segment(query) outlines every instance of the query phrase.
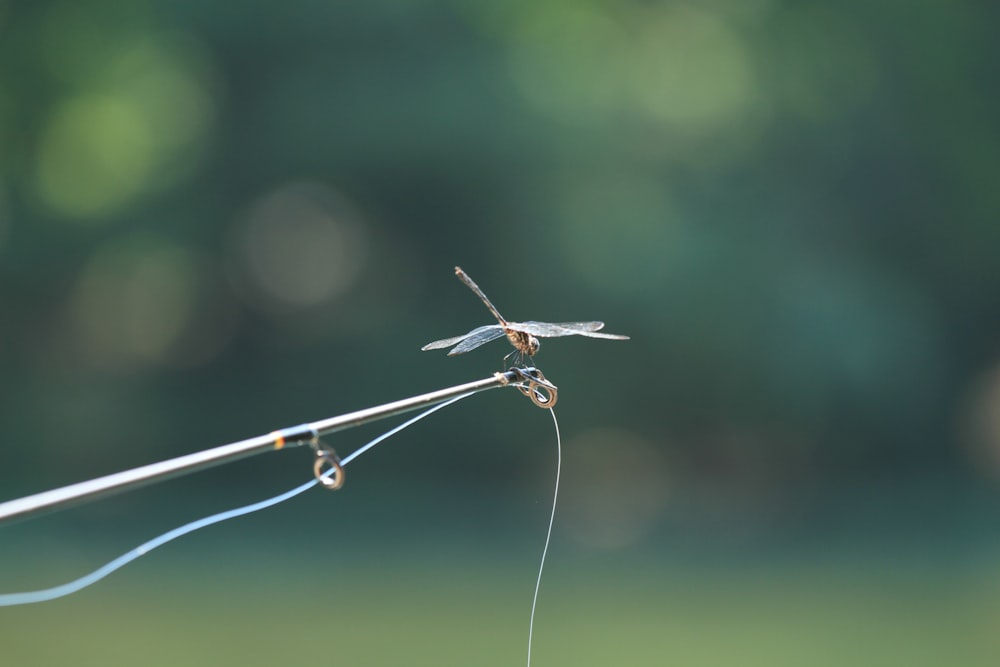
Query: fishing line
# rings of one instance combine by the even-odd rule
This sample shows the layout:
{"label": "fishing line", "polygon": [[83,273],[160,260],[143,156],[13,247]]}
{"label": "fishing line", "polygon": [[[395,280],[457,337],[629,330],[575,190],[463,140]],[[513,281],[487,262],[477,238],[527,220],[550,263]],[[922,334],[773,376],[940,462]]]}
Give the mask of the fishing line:
{"label": "fishing line", "polygon": [[[190,533],[218,523],[269,508],[296,497],[320,483],[315,478],[292,489],[267,499],[198,519],[166,532],[140,545],[91,572],[70,582],[46,589],[16,593],[0,594],[0,607],[23,605],[53,600],[77,592],[98,582],[112,573],[163,545]],[[561,439],[558,422],[554,410],[550,407],[556,435],[557,461],[553,501],[532,600],[529,623],[528,644],[528,667],[530,667],[534,622],[542,575],[551,539],[560,481],[561,463]],[[342,468],[383,441],[439,410],[470,396],[476,392],[468,392],[427,409],[416,416],[378,436],[339,461]],[[324,475],[330,475],[334,470],[328,470]]]}
{"label": "fishing line", "polygon": [[[208,526],[265,509],[286,501],[305,492],[320,483],[317,479],[313,479],[288,491],[267,499],[198,519],[162,534],[146,542],[88,574],[68,583],[42,590],[14,593],[0,594],[0,607],[28,604],[52,600],[74,593],[99,581],[129,563],[159,547],[182,536]],[[341,460],[341,467],[346,465],[381,442],[435,412],[475,393],[471,392],[456,397],[432,407],[394,428],[382,434]]]}
{"label": "fishing line", "polygon": [[557,503],[560,480],[562,451],[561,444],[561,438],[558,421],[553,408],[548,408],[553,420],[556,438],[557,454],[557,463],[552,504],[545,541],[541,556],[532,602],[529,623],[527,659],[527,667],[531,666],[531,655],[535,615],[541,581],[545,562],[551,539]]}

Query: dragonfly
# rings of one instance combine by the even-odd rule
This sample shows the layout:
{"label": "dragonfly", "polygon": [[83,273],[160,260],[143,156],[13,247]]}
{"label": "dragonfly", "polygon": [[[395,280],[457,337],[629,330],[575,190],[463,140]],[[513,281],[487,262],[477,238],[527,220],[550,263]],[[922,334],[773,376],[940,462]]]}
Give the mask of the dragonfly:
{"label": "dragonfly", "polygon": [[455,275],[478,296],[497,320],[497,324],[485,325],[474,329],[463,335],[442,339],[429,343],[421,348],[424,351],[454,346],[448,353],[448,357],[468,352],[487,343],[505,336],[515,349],[511,354],[531,358],[539,351],[541,343],[537,338],[548,338],[574,335],[615,340],[629,340],[628,336],[600,332],[605,323],[598,321],[551,323],[534,321],[514,322],[506,320],[474,281],[461,268],[456,266]]}

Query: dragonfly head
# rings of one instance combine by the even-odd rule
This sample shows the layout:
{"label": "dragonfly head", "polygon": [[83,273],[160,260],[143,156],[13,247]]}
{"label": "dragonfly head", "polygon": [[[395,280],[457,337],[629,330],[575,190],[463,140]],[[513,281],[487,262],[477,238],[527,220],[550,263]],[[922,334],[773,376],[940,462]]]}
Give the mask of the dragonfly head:
{"label": "dragonfly head", "polygon": [[532,356],[536,355],[540,348],[540,341],[534,336],[529,335],[527,338],[527,355]]}

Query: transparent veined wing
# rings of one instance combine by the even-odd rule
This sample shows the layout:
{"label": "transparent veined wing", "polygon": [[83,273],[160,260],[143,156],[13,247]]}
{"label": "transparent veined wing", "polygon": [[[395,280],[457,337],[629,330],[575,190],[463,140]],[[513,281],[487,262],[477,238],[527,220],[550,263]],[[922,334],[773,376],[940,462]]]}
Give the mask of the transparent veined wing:
{"label": "transparent veined wing", "polygon": [[452,356],[470,351],[482,345],[498,338],[504,337],[506,333],[500,325],[488,325],[477,329],[472,332],[463,340],[451,350],[448,352],[448,356]]}
{"label": "transparent veined wing", "polygon": [[626,335],[620,335],[594,331],[588,332],[577,332],[577,335],[588,337],[615,340],[630,340],[630,337]]}
{"label": "transparent veined wing", "polygon": [[[438,350],[444,347],[450,347],[456,343],[460,343],[471,336],[476,336],[491,329],[500,329],[500,324],[487,324],[486,326],[478,327],[469,332],[460,336],[453,336],[450,338],[443,338],[432,343],[428,343],[421,348],[422,351],[433,350]],[[499,332],[502,336],[503,331]]]}
{"label": "transparent veined wing", "polygon": [[[455,344],[471,340],[475,343],[470,347],[463,347],[462,352],[467,352],[504,335],[503,329],[501,329],[499,324],[487,324],[486,326],[478,327],[466,334],[449,338],[443,338],[423,346],[420,350],[437,350],[443,347],[450,347]],[[450,354],[462,354],[453,350]]]}
{"label": "transparent veined wing", "polygon": [[599,321],[551,323],[532,321],[522,323],[514,322],[507,323],[510,328],[540,337],[557,337],[575,335],[579,335],[596,338],[601,338],[617,340],[629,340],[627,336],[597,332],[605,325]]}

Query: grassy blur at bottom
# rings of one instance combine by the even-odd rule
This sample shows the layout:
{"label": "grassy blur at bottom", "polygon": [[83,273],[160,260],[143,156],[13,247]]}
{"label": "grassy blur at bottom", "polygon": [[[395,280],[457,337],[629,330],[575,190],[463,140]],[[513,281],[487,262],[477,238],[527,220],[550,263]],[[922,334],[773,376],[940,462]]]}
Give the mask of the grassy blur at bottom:
{"label": "grassy blur at bottom", "polygon": [[[215,548],[209,561],[181,557],[149,558],[84,592],[59,601],[0,611],[0,629],[6,665],[206,664],[211,665],[523,665],[533,574],[527,549],[517,548],[516,560],[472,551],[383,551],[377,562],[353,555],[334,564],[302,553],[281,555]],[[575,560],[557,552],[546,567],[536,621],[533,665],[701,665],[846,666],[992,665],[998,648],[994,623],[1000,616],[1000,579],[997,572],[934,568],[904,572],[886,563],[844,565],[808,559],[782,565],[667,564],[656,558],[630,564]]]}

